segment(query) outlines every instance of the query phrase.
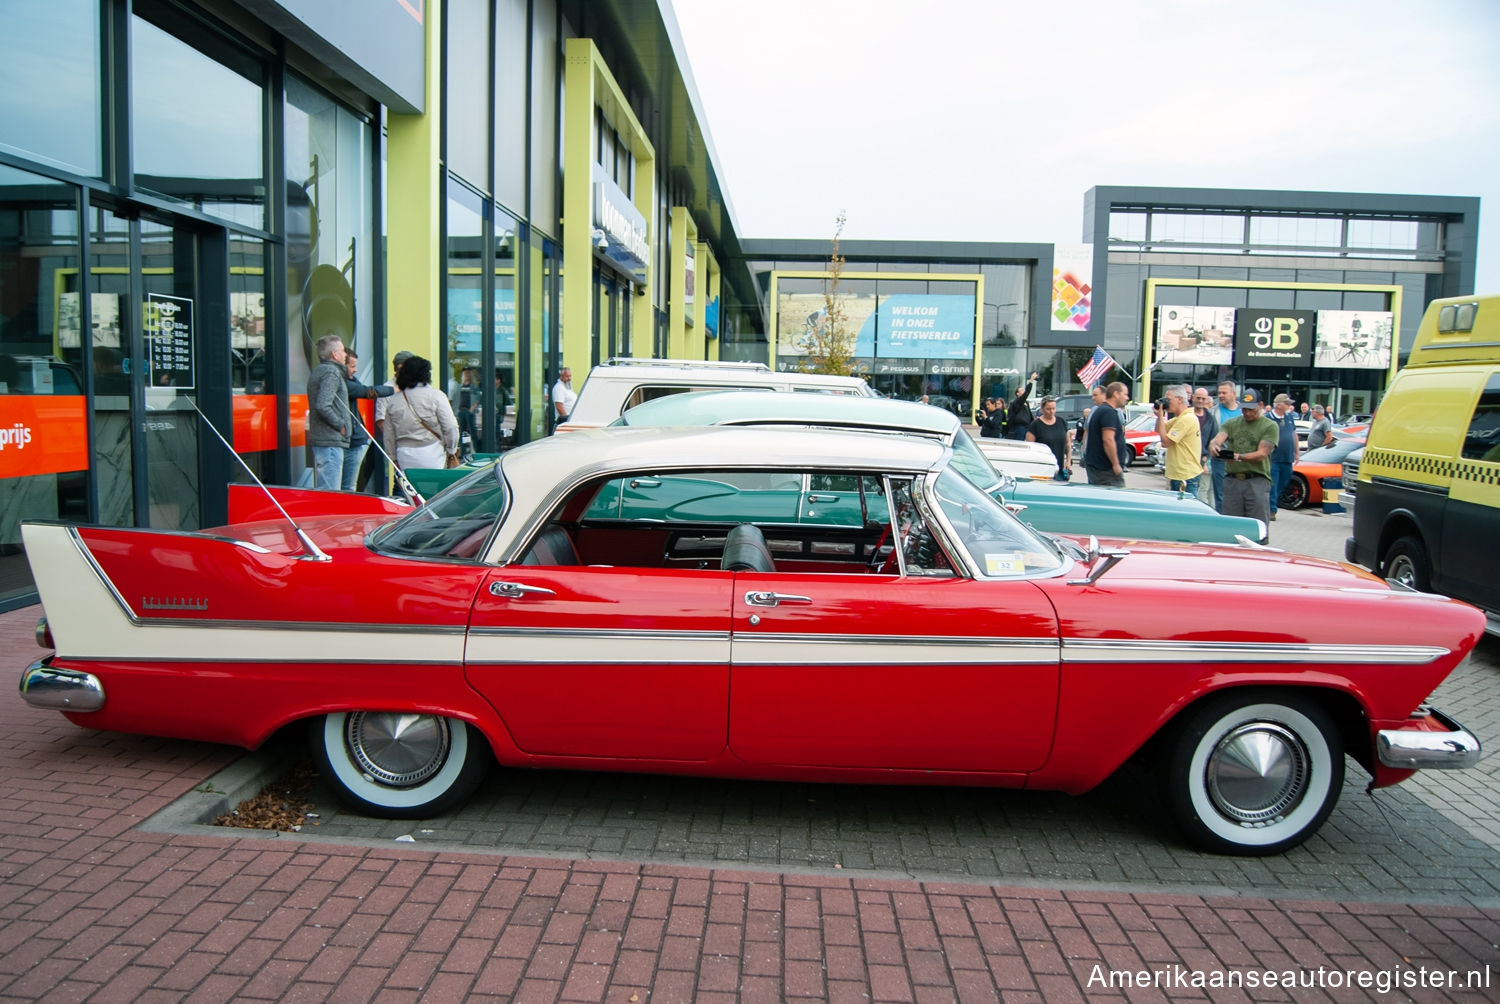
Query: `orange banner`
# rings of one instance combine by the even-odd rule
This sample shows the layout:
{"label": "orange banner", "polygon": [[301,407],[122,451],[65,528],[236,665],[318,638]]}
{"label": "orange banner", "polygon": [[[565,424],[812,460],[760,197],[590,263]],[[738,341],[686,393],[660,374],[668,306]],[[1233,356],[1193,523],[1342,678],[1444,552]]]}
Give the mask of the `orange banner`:
{"label": "orange banner", "polygon": [[90,463],[86,430],[86,399],[82,396],[52,395],[0,395],[0,478],[7,478],[87,470]]}

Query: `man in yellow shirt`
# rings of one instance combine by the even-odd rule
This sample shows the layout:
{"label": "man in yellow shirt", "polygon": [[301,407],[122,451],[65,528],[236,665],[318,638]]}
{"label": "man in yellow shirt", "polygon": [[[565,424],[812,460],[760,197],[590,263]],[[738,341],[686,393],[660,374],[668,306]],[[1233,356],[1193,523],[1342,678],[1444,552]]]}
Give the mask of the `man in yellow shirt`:
{"label": "man in yellow shirt", "polygon": [[1157,418],[1157,433],[1166,452],[1165,472],[1169,488],[1196,497],[1200,475],[1203,473],[1201,431],[1197,418],[1189,403],[1187,387],[1173,386],[1166,388],[1164,399],[1153,405]]}

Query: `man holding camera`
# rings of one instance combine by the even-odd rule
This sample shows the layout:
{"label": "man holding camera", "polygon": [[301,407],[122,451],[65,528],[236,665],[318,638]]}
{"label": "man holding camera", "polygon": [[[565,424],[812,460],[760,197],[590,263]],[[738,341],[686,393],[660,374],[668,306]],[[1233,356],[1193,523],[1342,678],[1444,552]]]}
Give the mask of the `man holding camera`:
{"label": "man holding camera", "polygon": [[1270,522],[1269,502],[1271,486],[1271,456],[1279,439],[1278,425],[1263,414],[1263,398],[1257,390],[1247,388],[1239,396],[1239,414],[1225,421],[1211,444],[1213,457],[1223,461],[1226,471],[1221,512],[1226,515],[1246,516]]}
{"label": "man holding camera", "polygon": [[1202,467],[1201,431],[1197,417],[1189,406],[1186,387],[1174,386],[1166,389],[1164,397],[1153,404],[1157,420],[1157,433],[1165,449],[1166,456],[1165,471],[1169,490],[1184,492],[1196,498]]}

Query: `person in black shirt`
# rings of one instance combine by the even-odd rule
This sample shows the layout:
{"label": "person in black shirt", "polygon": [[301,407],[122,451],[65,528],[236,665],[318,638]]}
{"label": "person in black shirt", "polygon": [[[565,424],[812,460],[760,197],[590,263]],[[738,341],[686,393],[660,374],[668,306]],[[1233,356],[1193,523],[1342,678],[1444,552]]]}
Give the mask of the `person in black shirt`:
{"label": "person in black shirt", "polygon": [[1033,420],[1028,427],[1025,437],[1028,442],[1039,442],[1049,447],[1056,458],[1058,466],[1057,479],[1066,481],[1071,474],[1072,431],[1067,422],[1056,417],[1056,399],[1050,395],[1042,399],[1040,416]]}

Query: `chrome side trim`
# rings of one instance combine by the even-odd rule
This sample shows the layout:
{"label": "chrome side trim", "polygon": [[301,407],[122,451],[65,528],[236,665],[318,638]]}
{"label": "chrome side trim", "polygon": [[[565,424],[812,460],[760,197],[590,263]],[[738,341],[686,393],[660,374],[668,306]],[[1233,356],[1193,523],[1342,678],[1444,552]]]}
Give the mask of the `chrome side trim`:
{"label": "chrome side trim", "polygon": [[1059,658],[1059,645],[1054,639],[872,635],[840,635],[738,631],[733,638],[733,662],[738,665],[774,665],[789,662],[812,661],[822,665],[861,664],[902,665],[944,664],[1013,665],[1055,665]]}
{"label": "chrome side trim", "polygon": [[1380,763],[1389,767],[1404,769],[1463,769],[1475,765],[1482,756],[1481,744],[1475,736],[1452,719],[1435,709],[1423,707],[1414,712],[1414,717],[1429,715],[1449,730],[1440,732],[1395,729],[1379,730],[1376,736],[1376,747]]}
{"label": "chrome side trim", "polygon": [[88,548],[83,544],[77,526],[68,526],[67,531],[70,540],[85,562],[89,565],[119,606],[123,614],[135,625],[141,623],[109,577],[105,573]]}
{"label": "chrome side trim", "polygon": [[730,634],[726,631],[596,630],[584,629],[479,627],[470,632],[464,656],[467,666],[538,665],[581,665],[627,666],[708,665],[727,669],[730,653]]}
{"label": "chrome side trim", "polygon": [[1061,661],[1079,663],[1115,662],[1232,662],[1353,663],[1415,665],[1426,664],[1451,653],[1446,648],[1422,646],[1339,645],[1239,642],[1063,639]]}
{"label": "chrome side trim", "polygon": [[662,642],[678,640],[729,642],[730,632],[703,631],[699,632],[643,629],[591,629],[520,627],[487,627],[474,627],[469,632],[470,637],[530,637],[561,640],[652,641]]}
{"label": "chrome side trim", "polygon": [[43,709],[82,712],[99,710],[105,703],[105,694],[100,680],[92,674],[73,670],[57,669],[49,665],[49,658],[33,662],[23,673],[19,688],[21,697],[31,706]]}

